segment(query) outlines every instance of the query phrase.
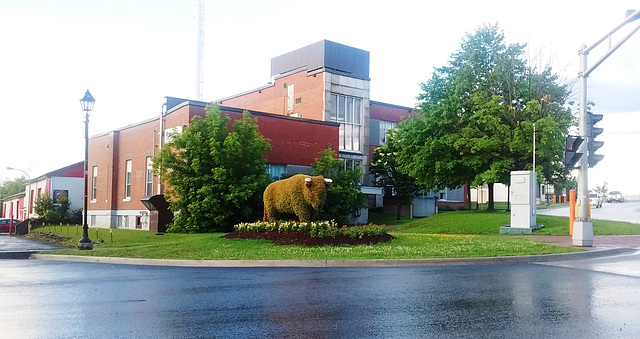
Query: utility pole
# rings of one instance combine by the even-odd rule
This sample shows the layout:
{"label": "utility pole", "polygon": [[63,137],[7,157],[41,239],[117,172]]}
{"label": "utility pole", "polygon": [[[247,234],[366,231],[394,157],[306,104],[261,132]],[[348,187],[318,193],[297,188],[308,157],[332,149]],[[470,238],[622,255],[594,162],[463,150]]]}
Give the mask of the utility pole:
{"label": "utility pole", "polygon": [[588,154],[589,146],[593,141],[591,130],[593,128],[587,118],[587,79],[590,73],[596,68],[635,33],[640,29],[640,24],[636,27],[618,43],[614,46],[590,68],[587,66],[587,57],[589,52],[606,40],[611,38],[611,35],[627,24],[640,18],[640,10],[634,10],[632,11],[627,11],[627,18],[619,25],[591,46],[582,45],[579,52],[580,58],[580,67],[579,78],[580,90],[579,129],[580,135],[584,141],[580,146],[579,152],[583,154],[579,161],[578,184],[578,200],[577,202],[578,210],[574,224],[572,240],[574,245],[579,246],[589,247],[593,246],[593,225],[589,216],[589,199],[588,176],[589,159]]}

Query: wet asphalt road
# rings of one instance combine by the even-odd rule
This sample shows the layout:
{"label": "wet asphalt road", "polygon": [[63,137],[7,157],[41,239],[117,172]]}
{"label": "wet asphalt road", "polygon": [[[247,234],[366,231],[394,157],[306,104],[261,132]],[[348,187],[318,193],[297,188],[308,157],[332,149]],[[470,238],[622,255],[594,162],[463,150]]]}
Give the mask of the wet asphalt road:
{"label": "wet asphalt road", "polygon": [[2,311],[0,337],[7,338],[337,338],[583,338],[640,338],[640,253],[615,257],[539,264],[511,264],[378,268],[193,268],[121,265],[41,260],[0,260],[0,307]]}
{"label": "wet asphalt road", "polygon": [[[640,202],[636,201],[629,201],[622,203],[604,203],[601,208],[594,208],[592,205],[591,212],[591,219],[598,219],[622,221],[638,224],[640,224]],[[563,207],[544,209],[538,209],[536,214],[545,215],[564,216],[569,217],[569,207]]]}

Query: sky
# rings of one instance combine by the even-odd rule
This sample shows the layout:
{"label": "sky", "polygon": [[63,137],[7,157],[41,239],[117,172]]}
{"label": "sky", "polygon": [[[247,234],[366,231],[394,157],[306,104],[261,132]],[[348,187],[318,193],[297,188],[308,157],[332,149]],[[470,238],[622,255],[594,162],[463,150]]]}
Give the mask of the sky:
{"label": "sky", "polygon": [[[166,96],[196,99],[196,0],[22,0],[18,1],[0,0],[0,130],[0,182],[24,175],[6,166],[22,169],[33,179],[50,171],[84,160],[84,114],[79,103],[86,90],[90,90],[96,101],[89,120],[89,135],[95,135],[158,116]],[[270,80],[270,58],[325,39],[370,51],[371,99],[414,108],[421,84],[430,79],[434,68],[446,65],[450,55],[458,50],[465,35],[486,24],[497,24],[503,31],[507,42],[527,44],[527,54],[533,62],[551,65],[564,82],[573,84],[574,100],[578,99],[579,48],[583,44],[592,45],[624,21],[626,9],[640,9],[637,1],[612,0],[595,2],[542,0],[533,2],[497,1],[452,1],[268,0],[205,0],[203,101],[212,101],[266,85]],[[619,190],[627,194],[640,194],[640,157],[636,156],[640,141],[640,33],[636,33],[596,69],[588,79],[588,99],[596,103],[594,111],[605,115],[599,125],[605,132],[597,139],[606,142],[600,151],[606,157],[589,172],[589,188],[608,182],[608,190]],[[614,45],[640,24],[638,19],[611,37]],[[591,51],[588,61],[590,66],[603,56],[608,45]]]}

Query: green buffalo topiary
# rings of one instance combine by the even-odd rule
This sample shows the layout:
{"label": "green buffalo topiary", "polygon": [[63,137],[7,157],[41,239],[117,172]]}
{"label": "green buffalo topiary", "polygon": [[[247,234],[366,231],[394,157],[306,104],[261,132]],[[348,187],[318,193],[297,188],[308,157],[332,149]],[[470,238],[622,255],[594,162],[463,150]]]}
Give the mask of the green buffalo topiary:
{"label": "green buffalo topiary", "polygon": [[313,176],[298,174],[286,179],[281,180],[271,183],[265,190],[263,195],[264,205],[264,221],[275,221],[284,219],[295,218],[304,222],[312,220],[318,210],[322,208],[325,202],[327,194],[327,187],[331,184],[332,180],[319,176]]}

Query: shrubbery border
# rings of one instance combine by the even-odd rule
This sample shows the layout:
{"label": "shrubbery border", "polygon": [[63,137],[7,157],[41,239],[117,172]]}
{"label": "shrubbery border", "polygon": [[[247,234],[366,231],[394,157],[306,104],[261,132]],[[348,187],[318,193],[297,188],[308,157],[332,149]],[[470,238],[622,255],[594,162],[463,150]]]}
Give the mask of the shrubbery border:
{"label": "shrubbery border", "polygon": [[266,231],[289,232],[309,232],[312,237],[324,238],[327,237],[348,236],[346,237],[361,239],[368,236],[377,236],[386,234],[386,229],[381,226],[371,224],[356,226],[339,226],[333,221],[318,221],[310,222],[288,221],[282,221],[270,222],[262,221],[251,223],[241,223],[234,226],[234,229],[238,231],[249,231],[262,232]]}

